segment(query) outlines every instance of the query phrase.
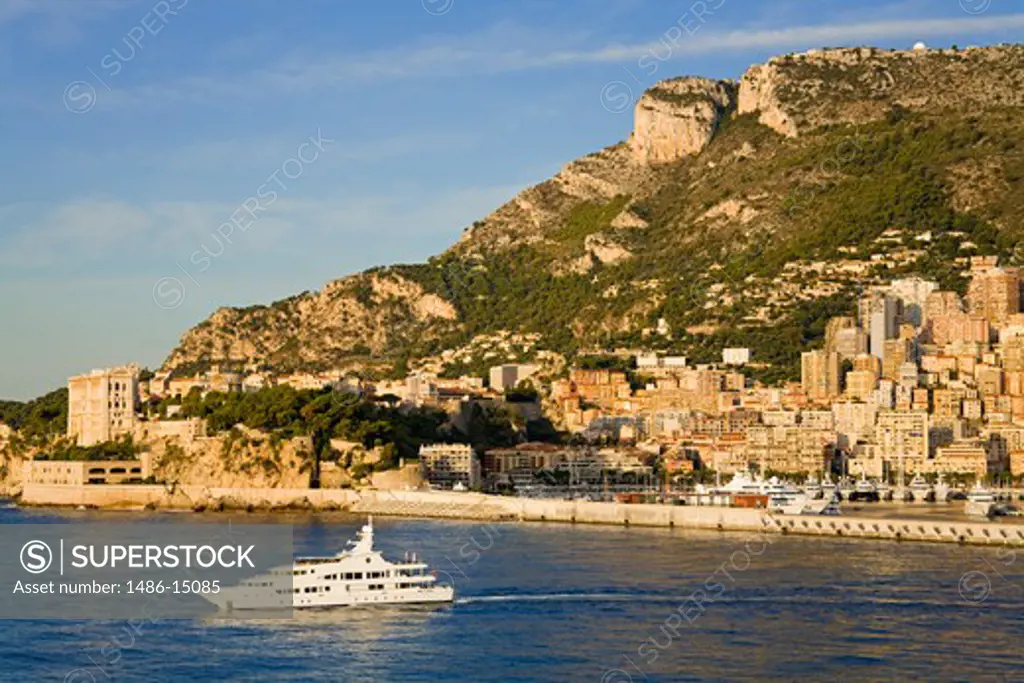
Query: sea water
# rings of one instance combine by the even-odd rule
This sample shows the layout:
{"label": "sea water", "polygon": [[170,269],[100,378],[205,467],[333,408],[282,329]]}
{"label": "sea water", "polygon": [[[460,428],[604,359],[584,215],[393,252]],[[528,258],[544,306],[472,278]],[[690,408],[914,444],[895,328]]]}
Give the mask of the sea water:
{"label": "sea water", "polygon": [[[197,621],[168,620],[136,625],[114,621],[19,620],[0,625],[0,680],[87,683],[111,681],[592,681],[604,683],[759,680],[974,681],[1024,681],[1024,550],[655,529],[552,524],[466,522],[376,518],[376,545],[392,560],[414,551],[456,589],[456,603],[438,607],[381,607],[296,613],[295,619],[243,622],[212,619]],[[71,523],[106,520],[168,523],[245,521],[293,525],[297,555],[334,554],[365,520],[347,515],[252,515],[89,512],[1,509],[0,523]]]}

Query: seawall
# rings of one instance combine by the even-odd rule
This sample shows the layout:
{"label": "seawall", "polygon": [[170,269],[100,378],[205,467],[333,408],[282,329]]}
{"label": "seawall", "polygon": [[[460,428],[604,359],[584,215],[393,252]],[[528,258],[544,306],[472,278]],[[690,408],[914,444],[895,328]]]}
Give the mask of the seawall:
{"label": "seawall", "polygon": [[82,506],[115,509],[143,508],[205,510],[235,509],[274,510],[345,510],[353,513],[418,517],[624,525],[824,536],[926,542],[1024,546],[1024,525],[964,521],[922,520],[849,516],[785,516],[754,509],[702,506],[648,505],[578,501],[526,499],[471,493],[405,491],[361,491],[342,489],[276,489],[140,486],[87,486],[25,485],[21,499],[22,505],[47,506]]}

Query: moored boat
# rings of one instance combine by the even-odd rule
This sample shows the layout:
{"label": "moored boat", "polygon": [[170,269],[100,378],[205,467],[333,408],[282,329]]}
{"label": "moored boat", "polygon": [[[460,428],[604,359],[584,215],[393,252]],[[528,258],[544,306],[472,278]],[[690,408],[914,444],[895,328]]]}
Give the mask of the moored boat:
{"label": "moored boat", "polygon": [[802,494],[777,508],[777,511],[789,515],[841,515],[840,508],[833,498],[828,498],[812,499],[805,494]]}
{"label": "moored boat", "polygon": [[912,479],[908,487],[914,502],[925,502],[934,499],[934,491],[919,471]]}
{"label": "moored boat", "polygon": [[818,499],[823,497],[824,493],[823,487],[816,477],[812,475],[808,480],[803,488],[803,492],[812,499]]}
{"label": "moored boat", "polygon": [[878,502],[880,498],[878,491],[873,482],[866,479],[863,475],[855,486],[853,490],[848,496],[848,500],[852,502]]}
{"label": "moored boat", "polygon": [[994,493],[982,486],[980,482],[976,482],[974,487],[967,494],[964,511],[968,516],[987,517],[991,516],[996,504],[996,499]]}

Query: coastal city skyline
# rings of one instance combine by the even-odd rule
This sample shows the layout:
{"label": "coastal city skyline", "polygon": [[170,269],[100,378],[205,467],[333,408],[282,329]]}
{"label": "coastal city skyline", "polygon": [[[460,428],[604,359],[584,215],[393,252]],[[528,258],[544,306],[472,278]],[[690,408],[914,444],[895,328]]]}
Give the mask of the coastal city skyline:
{"label": "coastal city skyline", "polygon": [[334,0],[0,0],[0,343],[0,681],[409,681],[654,683],[658,681],[1019,680],[1024,592],[1024,6],[1004,0],[683,0],[581,0],[345,2]]}
{"label": "coastal city skyline", "polygon": [[[176,1],[166,8],[109,2],[62,14],[60,3],[12,4],[0,16],[0,30],[12,36],[10,45],[47,56],[28,69],[14,62],[14,47],[4,57],[10,85],[3,95],[8,116],[5,145],[25,161],[5,177],[0,227],[4,263],[2,309],[10,352],[0,363],[0,396],[28,400],[58,386],[71,374],[135,359],[156,368],[187,329],[220,306],[269,303],[373,265],[422,260],[454,243],[462,229],[571,160],[629,134],[633,99],[658,80],[686,73],[735,79],[751,64],[776,53],[838,43],[904,48],[919,39],[940,45],[988,44],[1009,38],[1023,18],[994,3],[951,3],[947,6],[875,3],[854,10],[800,5],[774,7],[770,16],[745,2],[708,3],[707,11],[637,11],[644,3],[622,3],[586,13],[566,5],[540,30],[528,5],[509,15],[452,3],[423,3],[393,22],[373,23],[371,7],[339,23],[345,40],[327,40],[303,14],[332,8],[302,8],[289,20],[309,34],[303,50],[258,30],[270,6],[241,15]],[[273,206],[202,273],[188,260],[197,250],[217,248],[210,236],[285,162],[299,153],[314,161],[280,171],[290,179]],[[256,122],[243,115],[253,94],[277,88],[283,103]],[[424,115],[411,123],[381,114],[401,107],[400,92],[416,98]],[[345,32],[359,18],[388,29],[374,35]],[[175,137],[157,142],[146,131],[169,126],[173,116]],[[178,303],[162,278],[176,278],[188,287]],[[232,41],[215,40],[216,26],[230,21],[236,32]],[[218,77],[236,89],[215,88],[215,76],[201,73],[204,54]],[[172,295],[173,308],[154,301],[161,292]],[[46,137],[32,134],[42,121],[49,125]],[[133,123],[137,112],[146,112],[146,127]],[[311,138],[321,145],[296,151]],[[284,85],[283,74],[304,76]]]}
{"label": "coastal city skyline", "polygon": [[[911,480],[1008,483],[1024,480],[1024,311],[1021,305],[1024,280],[1018,267],[1001,267],[996,257],[961,257],[969,266],[970,281],[965,299],[922,277],[900,278],[874,287],[859,298],[856,314],[829,318],[823,348],[800,353],[800,381],[772,387],[743,375],[744,370],[762,365],[748,347],[725,348],[716,363],[691,363],[686,357],[629,349],[580,356],[566,374],[547,364],[506,362],[490,367],[486,376],[441,377],[427,366],[385,379],[373,371],[273,372],[225,360],[195,375],[142,371],[136,364],[93,371],[69,379],[66,437],[78,447],[97,447],[126,438],[159,446],[161,438],[199,445],[243,424],[259,439],[274,427],[237,412],[238,426],[216,416],[225,399],[239,404],[285,388],[285,401],[325,392],[341,403],[359,399],[412,411],[436,409],[447,419],[448,439],[437,433],[403,455],[419,462],[392,460],[382,467],[379,453],[358,455],[382,475],[366,478],[340,466],[280,473],[285,479],[330,488],[345,485],[458,487],[495,492],[533,486],[558,472],[566,483],[592,487],[625,481],[653,490],[693,479],[702,471],[730,476],[749,471],[818,480],[846,476],[893,484],[902,492]],[[81,472],[71,481],[59,462],[32,462],[25,480],[41,484],[96,484]],[[513,350],[525,340],[510,334],[491,347],[495,359]],[[150,460],[142,460],[134,478],[121,467],[122,478],[139,482],[155,473]],[[473,433],[473,413],[495,411],[486,433]],[[330,442],[330,452],[363,448],[341,438]],[[568,442],[558,432],[574,435]]]}

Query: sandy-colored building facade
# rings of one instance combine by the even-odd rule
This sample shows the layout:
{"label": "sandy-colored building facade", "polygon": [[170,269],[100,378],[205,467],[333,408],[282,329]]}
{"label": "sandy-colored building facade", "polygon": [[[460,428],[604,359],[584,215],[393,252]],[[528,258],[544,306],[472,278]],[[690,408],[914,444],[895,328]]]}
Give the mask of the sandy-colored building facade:
{"label": "sandy-colored building facade", "polygon": [[88,446],[113,440],[122,435],[131,434],[135,427],[139,402],[139,379],[140,371],[137,365],[130,365],[98,370],[70,378],[68,384],[68,436],[74,438],[78,446]]}

